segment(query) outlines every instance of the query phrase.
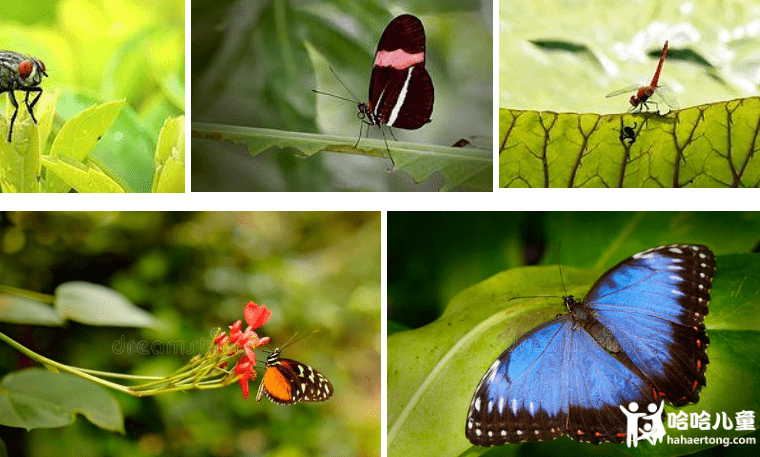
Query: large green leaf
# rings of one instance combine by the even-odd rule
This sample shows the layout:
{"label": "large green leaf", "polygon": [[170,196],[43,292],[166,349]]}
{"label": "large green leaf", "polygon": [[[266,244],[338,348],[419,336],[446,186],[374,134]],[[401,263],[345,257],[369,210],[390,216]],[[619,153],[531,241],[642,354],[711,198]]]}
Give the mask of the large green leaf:
{"label": "large green leaf", "polygon": [[59,314],[69,319],[91,325],[141,327],[151,327],[157,324],[156,319],[146,311],[136,306],[122,294],[107,287],[83,281],[71,281],[59,285],[55,291],[55,306]]}
{"label": "large green leaf", "polygon": [[[562,296],[563,290],[556,266],[512,268],[459,293],[449,304],[443,316],[433,323],[415,330],[393,334],[388,339],[388,456],[396,456],[480,454],[486,448],[473,448],[464,436],[465,418],[475,388],[486,370],[500,353],[525,332],[565,311],[561,299],[542,298],[507,301],[513,297],[543,295]],[[718,255],[716,274],[711,295],[710,314],[705,321],[710,339],[707,383],[698,404],[679,408],[687,413],[704,410],[711,414],[725,411],[730,417],[740,410],[760,410],[760,392],[753,388],[757,378],[760,355],[760,254]],[[647,442],[632,450],[622,445],[603,444],[599,448],[563,437],[552,442],[507,445],[495,452],[511,454],[524,447],[523,453],[531,449],[538,453],[586,454],[598,450],[644,455],[680,455],[704,449],[711,445],[678,446],[663,444],[651,447]],[[585,270],[573,268],[562,268],[567,293],[582,297],[604,269]],[[740,436],[739,432],[719,430],[708,432],[684,432],[683,436]],[[674,412],[674,408],[666,405],[666,412]]]}
{"label": "large green leaf", "polygon": [[[501,187],[760,187],[760,160],[756,157],[760,147],[760,96],[724,102],[695,106],[661,116],[655,113],[605,115],[528,111],[501,109],[499,122],[500,142],[499,159]],[[620,135],[623,127],[635,127],[635,142]]]}
{"label": "large green leaf", "polygon": [[386,157],[389,151],[395,162],[395,170],[409,173],[416,182],[422,182],[436,172],[440,172],[446,179],[442,190],[457,188],[464,188],[469,190],[492,191],[492,151],[482,149],[438,146],[425,144],[398,142],[393,141],[386,144],[383,140],[362,139],[359,147],[354,147],[355,139],[297,132],[287,132],[269,129],[194,123],[192,127],[192,137],[223,140],[246,145],[251,155],[255,155],[274,149],[288,150],[300,156],[308,157],[320,152],[330,152],[363,155],[375,157]]}
{"label": "large green leaf", "polygon": [[65,373],[52,373],[42,368],[31,368],[7,374],[0,383],[0,424],[11,427],[22,427],[26,429],[61,427],[73,423],[77,413],[81,414],[98,427],[107,430],[124,432],[123,416],[115,399],[102,387],[90,381]]}

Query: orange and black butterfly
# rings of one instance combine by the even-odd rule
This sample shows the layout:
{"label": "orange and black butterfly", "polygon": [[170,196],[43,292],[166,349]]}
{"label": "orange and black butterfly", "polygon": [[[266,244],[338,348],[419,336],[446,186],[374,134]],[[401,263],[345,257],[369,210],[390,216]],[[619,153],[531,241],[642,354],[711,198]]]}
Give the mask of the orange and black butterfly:
{"label": "orange and black butterfly", "polygon": [[333,393],[333,388],[328,379],[308,365],[290,359],[280,358],[281,349],[278,348],[267,357],[265,374],[260,384],[256,399],[258,403],[263,393],[272,402],[278,404],[292,405],[300,401],[309,402],[320,402],[329,399]]}

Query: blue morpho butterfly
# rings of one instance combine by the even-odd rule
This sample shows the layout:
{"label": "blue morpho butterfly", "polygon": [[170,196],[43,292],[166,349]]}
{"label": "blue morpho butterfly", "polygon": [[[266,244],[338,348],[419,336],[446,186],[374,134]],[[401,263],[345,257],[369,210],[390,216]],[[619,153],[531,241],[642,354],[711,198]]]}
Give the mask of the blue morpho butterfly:
{"label": "blue morpho butterfly", "polygon": [[608,271],[598,279],[582,302],[569,295],[563,299],[570,312],[540,325],[524,335],[497,358],[478,385],[469,408],[465,434],[474,445],[490,446],[527,441],[551,440],[563,434],[581,442],[623,442],[626,438],[626,419],[619,406],[636,402],[641,408],[665,398],[676,407],[698,401],[701,388],[706,385],[705,372],[708,361],[705,348],[709,342],[703,321],[708,311],[709,293],[716,265],[713,253],[703,245],[669,245],[650,249],[631,256]]}

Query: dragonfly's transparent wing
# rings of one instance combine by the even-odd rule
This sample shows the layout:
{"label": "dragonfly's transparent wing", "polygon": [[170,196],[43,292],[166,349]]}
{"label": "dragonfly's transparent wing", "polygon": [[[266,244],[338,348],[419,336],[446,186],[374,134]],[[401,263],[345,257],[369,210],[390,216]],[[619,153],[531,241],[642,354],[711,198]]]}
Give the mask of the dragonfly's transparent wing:
{"label": "dragonfly's transparent wing", "polygon": [[651,96],[652,100],[657,103],[663,103],[670,107],[673,110],[679,109],[680,107],[674,92],[670,88],[666,86],[659,86]]}
{"label": "dragonfly's transparent wing", "polygon": [[623,94],[629,93],[636,92],[643,86],[640,85],[634,85],[618,90],[617,90],[606,95],[607,98],[617,96]]}

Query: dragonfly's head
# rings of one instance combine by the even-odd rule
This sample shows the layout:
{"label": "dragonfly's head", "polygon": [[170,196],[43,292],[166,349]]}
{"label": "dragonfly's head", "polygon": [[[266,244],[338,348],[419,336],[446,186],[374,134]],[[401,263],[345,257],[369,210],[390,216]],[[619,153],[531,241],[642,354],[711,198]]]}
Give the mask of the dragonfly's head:
{"label": "dragonfly's head", "polygon": [[638,95],[632,95],[629,101],[631,105],[635,107],[639,105],[640,103],[640,99],[636,96]]}
{"label": "dragonfly's head", "polygon": [[20,78],[21,87],[32,87],[40,84],[43,76],[49,76],[46,72],[45,64],[40,60],[31,57],[20,62],[18,66],[18,70]]}

